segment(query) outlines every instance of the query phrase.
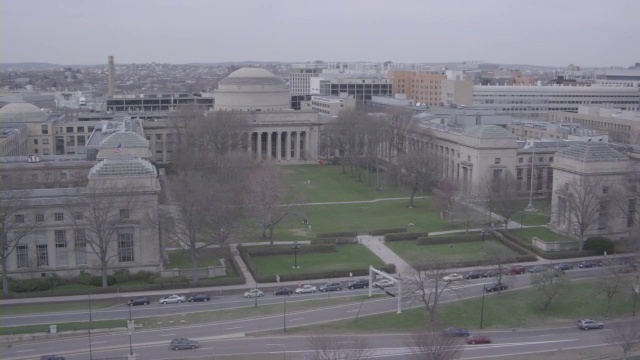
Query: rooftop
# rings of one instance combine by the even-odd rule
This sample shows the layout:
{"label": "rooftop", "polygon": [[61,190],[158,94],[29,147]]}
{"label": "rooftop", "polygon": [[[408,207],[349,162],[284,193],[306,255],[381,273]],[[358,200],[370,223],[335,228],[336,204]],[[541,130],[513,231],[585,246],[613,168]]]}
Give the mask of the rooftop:
{"label": "rooftop", "polygon": [[605,162],[624,161],[629,159],[628,157],[617,151],[607,144],[595,142],[581,142],[573,145],[556,153],[556,157],[560,157],[577,160],[584,162]]}
{"label": "rooftop", "polygon": [[491,125],[476,125],[464,129],[462,133],[464,135],[477,138],[490,139],[516,139],[517,137],[509,131],[499,126]]}

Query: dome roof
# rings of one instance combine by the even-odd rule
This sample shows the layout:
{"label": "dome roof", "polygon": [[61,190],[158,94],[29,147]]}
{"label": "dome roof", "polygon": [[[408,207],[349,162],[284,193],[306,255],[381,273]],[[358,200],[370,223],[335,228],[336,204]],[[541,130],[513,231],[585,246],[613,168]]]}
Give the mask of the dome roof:
{"label": "dome roof", "polygon": [[516,139],[517,137],[509,131],[499,126],[491,125],[476,125],[464,129],[462,134],[468,136],[481,139]]}
{"label": "dome roof", "polygon": [[37,112],[41,112],[39,108],[33,104],[27,103],[9,103],[0,109],[0,114],[21,114]]}
{"label": "dome roof", "polygon": [[556,152],[556,158],[565,158],[582,161],[583,162],[605,162],[624,161],[629,159],[628,157],[610,147],[610,146],[604,143],[592,142],[584,142],[575,144],[565,149]]}
{"label": "dome roof", "polygon": [[150,176],[155,177],[157,176],[157,172],[155,168],[149,161],[137,158],[124,158],[120,159],[106,159],[98,163],[91,169],[88,177],[91,179],[98,177],[111,177],[118,176],[116,177],[129,176]]}
{"label": "dome roof", "polygon": [[275,78],[274,74],[267,70],[262,68],[242,68],[235,71],[228,75],[229,78],[239,78],[256,77],[260,77]]}
{"label": "dome roof", "polygon": [[0,119],[4,122],[30,122],[43,121],[49,118],[48,117],[47,114],[43,113],[38,107],[32,104],[28,103],[10,103],[0,108]]}
{"label": "dome roof", "polygon": [[100,142],[100,149],[112,149],[120,145],[122,146],[123,150],[129,148],[149,148],[149,142],[142,136],[136,133],[132,132],[115,132],[108,136]]}

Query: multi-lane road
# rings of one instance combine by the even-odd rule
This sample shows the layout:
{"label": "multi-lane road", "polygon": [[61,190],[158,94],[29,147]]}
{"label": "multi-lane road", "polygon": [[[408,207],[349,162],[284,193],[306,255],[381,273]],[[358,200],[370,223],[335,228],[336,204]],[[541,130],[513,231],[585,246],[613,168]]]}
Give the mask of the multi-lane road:
{"label": "multi-lane road", "polygon": [[[366,300],[360,309],[360,302],[299,311],[288,311],[285,318],[284,313],[248,318],[220,321],[204,324],[188,324],[177,327],[153,329],[137,329],[132,335],[132,343],[137,359],[172,359],[189,357],[190,353],[218,355],[244,353],[248,354],[287,352],[292,359],[295,353],[301,354],[310,349],[305,339],[298,337],[269,337],[247,338],[245,334],[260,331],[282,331],[286,322],[288,328],[345,319],[354,319],[359,310],[361,316],[395,311],[397,298],[382,297]],[[577,348],[602,344],[601,331],[581,332],[572,323],[558,329],[528,330],[500,332],[493,333],[494,343],[490,345],[465,346],[465,356],[476,358],[493,357],[497,355],[534,352],[563,348]],[[89,342],[89,336],[71,337],[62,337],[49,341],[18,343],[2,350],[2,359],[32,359],[46,353],[64,354],[70,360],[87,359],[90,345],[93,358],[100,358],[126,355],[129,351],[129,332],[122,331],[108,334],[93,333]],[[204,303],[188,303],[165,305],[155,304],[133,307],[133,318],[153,317],[254,306],[254,301],[237,295],[220,298]],[[10,316],[1,316],[2,326],[64,322],[88,320],[88,311]],[[376,348],[376,355],[392,358],[402,358],[407,351],[406,336],[394,335],[368,335],[369,343]],[[481,295],[483,285],[489,279],[478,279],[454,284],[452,291],[445,292],[442,301],[449,301]],[[178,353],[168,350],[168,342],[175,337],[185,337],[197,339],[202,343],[202,348]],[[127,305],[120,305],[112,308],[92,312],[92,320],[128,319]],[[530,286],[530,275],[504,277],[511,289]],[[604,269],[573,270],[566,273],[573,279],[590,278]],[[287,296],[287,302],[300,301],[320,297],[325,299],[328,294],[308,294]],[[270,304],[281,304],[285,299],[268,294],[258,300],[259,306]],[[344,290],[332,293],[331,297],[364,294],[367,290]],[[420,305],[405,299],[403,307]]]}

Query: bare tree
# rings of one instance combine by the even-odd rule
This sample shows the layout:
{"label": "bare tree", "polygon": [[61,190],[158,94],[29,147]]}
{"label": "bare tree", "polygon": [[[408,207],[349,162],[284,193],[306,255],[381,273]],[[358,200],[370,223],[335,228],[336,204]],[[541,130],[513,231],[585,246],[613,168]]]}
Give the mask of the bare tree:
{"label": "bare tree", "polygon": [[603,197],[603,179],[599,177],[583,176],[578,179],[567,183],[561,188],[557,192],[560,204],[560,212],[559,217],[568,218],[570,224],[574,223],[579,242],[579,252],[584,249],[585,234],[598,220],[603,206],[607,207]]}
{"label": "bare tree", "polygon": [[[491,274],[495,277],[498,282],[502,283],[507,267],[515,260],[507,248],[494,243],[484,244],[483,242],[483,256],[485,264],[491,265]],[[485,240],[491,236],[492,232],[484,230],[485,232]],[[502,235],[496,232],[494,236],[500,236]],[[502,289],[498,286],[498,294]]]}
{"label": "bare tree", "polygon": [[408,290],[408,297],[413,300],[421,302],[429,316],[431,322],[435,322],[438,307],[441,297],[446,290],[455,290],[453,282],[448,282],[442,279],[446,274],[450,264],[439,258],[433,257],[425,259],[420,263],[415,266],[410,275],[406,280]]}
{"label": "bare tree", "polygon": [[295,205],[301,203],[303,195],[292,191],[285,186],[283,179],[283,175],[282,168],[268,162],[258,165],[248,179],[248,185],[245,195],[246,213],[257,222],[261,229],[261,238],[270,240],[272,246],[274,241],[273,235],[274,229],[280,222],[288,217],[293,215],[295,211],[299,211]]}
{"label": "bare tree", "polygon": [[463,345],[461,341],[458,337],[449,336],[445,336],[442,332],[437,329],[430,329],[412,334],[410,338],[406,342],[407,347],[411,350],[414,359],[419,360],[454,360],[460,358],[463,350]]}
{"label": "bare tree", "polygon": [[371,356],[373,352],[366,338],[353,336],[349,337],[334,335],[317,335],[308,338],[308,345],[313,352],[311,356],[311,360],[358,360],[365,359]]}
{"label": "bare tree", "polygon": [[367,176],[368,186],[371,186],[372,178],[371,180],[372,168],[375,169],[376,181],[376,189],[380,190],[379,171],[379,163],[381,155],[381,147],[385,140],[387,123],[385,119],[374,117],[369,120],[369,124],[365,129],[365,146],[364,153],[367,164]]}
{"label": "bare tree", "polygon": [[628,288],[629,282],[626,275],[628,267],[618,266],[615,260],[611,259],[606,261],[604,265],[606,265],[606,271],[602,271],[597,280],[594,291],[598,294],[600,294],[604,296],[606,300],[606,313],[610,315],[610,312],[613,300],[624,290]]}
{"label": "bare tree", "polygon": [[[8,284],[8,262],[9,258],[23,242],[29,239],[45,222],[44,213],[41,219],[36,219],[37,214],[35,214],[30,210],[31,206],[26,202],[29,195],[29,190],[16,190],[9,181],[2,181],[2,185],[0,213],[0,226],[1,236],[0,259],[2,262],[2,280],[3,284],[2,293],[7,295],[9,291]],[[22,264],[28,266],[31,264]]]}
{"label": "bare tree", "polygon": [[444,179],[437,184],[434,189],[434,196],[433,198],[438,207],[447,213],[452,227],[454,224],[454,220],[456,216],[458,206],[457,206],[459,198],[460,188],[456,182],[446,179]]}
{"label": "bare tree", "polygon": [[613,345],[617,345],[621,347],[623,352],[623,359],[627,360],[629,352],[640,344],[640,322],[635,320],[633,321],[623,322],[614,324],[609,332],[604,333],[603,340],[608,343]]}
{"label": "bare tree", "polygon": [[568,277],[564,272],[560,273],[552,270],[548,270],[533,274],[531,278],[532,284],[538,295],[540,296],[542,309],[545,310],[549,307],[552,301],[568,289],[570,281]]}
{"label": "bare tree", "polygon": [[521,210],[521,204],[519,200],[519,195],[517,189],[517,179],[509,171],[503,176],[496,177],[492,179],[493,185],[492,189],[493,205],[494,212],[500,215],[503,219],[505,227],[505,230],[508,230],[508,222]]}
{"label": "bare tree", "polygon": [[439,159],[436,155],[421,149],[410,150],[407,154],[400,157],[398,163],[398,168],[401,184],[408,188],[410,192],[409,208],[414,207],[414,197],[419,192],[427,192],[431,191],[440,179],[440,175],[441,163]]}
{"label": "bare tree", "polygon": [[337,136],[336,143],[337,147],[340,151],[343,173],[346,173],[346,162],[350,163],[349,164],[351,176],[356,172],[359,180],[362,180],[359,168],[359,159],[363,154],[365,139],[365,129],[367,128],[369,119],[367,114],[358,110],[342,111],[338,116],[335,126],[337,130]]}

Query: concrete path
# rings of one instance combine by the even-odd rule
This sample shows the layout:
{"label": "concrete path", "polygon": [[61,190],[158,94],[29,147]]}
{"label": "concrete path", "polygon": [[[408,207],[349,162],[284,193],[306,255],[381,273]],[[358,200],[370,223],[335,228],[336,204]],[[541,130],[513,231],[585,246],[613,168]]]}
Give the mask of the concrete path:
{"label": "concrete path", "polygon": [[382,236],[361,235],[357,237],[359,241],[369,249],[385,263],[392,263],[396,265],[396,273],[399,274],[403,273],[408,274],[411,272],[412,268],[408,263],[385,245]]}
{"label": "concrete path", "polygon": [[256,282],[251,273],[248,269],[246,265],[241,257],[237,248],[237,244],[230,244],[231,251],[234,258],[236,262],[240,267],[243,275],[245,277],[246,281],[245,283],[250,286],[256,284]]}

